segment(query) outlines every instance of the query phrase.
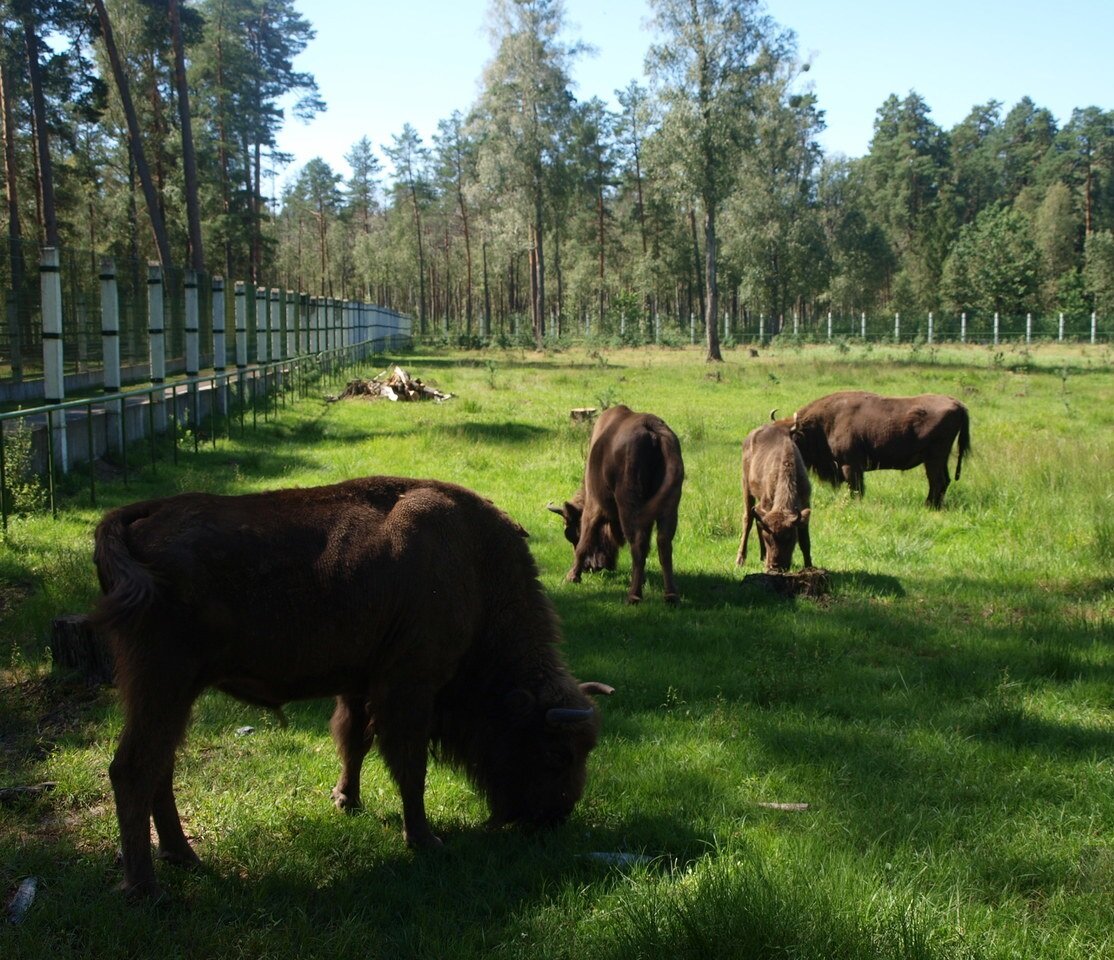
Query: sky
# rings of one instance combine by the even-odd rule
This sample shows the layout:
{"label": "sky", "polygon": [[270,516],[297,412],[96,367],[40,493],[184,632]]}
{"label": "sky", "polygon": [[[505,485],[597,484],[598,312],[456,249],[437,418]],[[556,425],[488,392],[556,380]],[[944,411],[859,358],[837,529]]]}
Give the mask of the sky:
{"label": "sky", "polygon": [[[892,92],[902,98],[913,89],[928,103],[933,120],[946,130],[964,119],[974,105],[997,99],[1005,112],[1025,95],[1050,111],[1062,125],[1076,107],[1114,108],[1114,69],[1109,52],[1114,30],[1114,0],[937,0],[918,4],[898,0],[767,0],[767,11],[780,24],[796,32],[799,54],[813,64],[807,76],[828,124],[819,138],[825,153],[856,157],[867,153],[877,109]],[[317,36],[294,62],[297,69],[313,73],[328,109],[308,124],[289,118],[278,138],[279,149],[294,156],[293,162],[270,179],[276,192],[311,158],[321,157],[346,178],[350,171],[343,155],[364,135],[378,150],[410,122],[428,145],[440,121],[457,109],[465,114],[478,97],[483,69],[495,50],[486,26],[489,0],[296,0],[297,9],[316,28]],[[573,93],[582,101],[598,96],[614,105],[614,91],[636,80],[646,84],[642,61],[653,38],[648,0],[565,0],[567,39],[590,44],[596,52],[578,58],[572,67]]]}

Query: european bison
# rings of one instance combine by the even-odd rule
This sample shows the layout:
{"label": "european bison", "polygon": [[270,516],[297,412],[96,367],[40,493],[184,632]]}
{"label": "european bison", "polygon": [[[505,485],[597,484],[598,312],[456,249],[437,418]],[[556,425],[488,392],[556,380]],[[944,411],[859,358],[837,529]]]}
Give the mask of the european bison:
{"label": "european bison", "polygon": [[618,548],[629,541],[632,559],[632,570],[627,603],[641,601],[652,528],[657,524],[657,548],[664,581],[664,600],[674,604],[678,599],[672,568],[672,541],[676,530],[684,473],[679,441],[671,429],[656,415],[636,413],[622,404],[608,409],[597,420],[591,437],[583,482],[577,493],[561,507],[548,507],[565,519],[565,536],[575,548],[574,562],[565,579],[579,583],[583,570],[615,569]]}
{"label": "european bison", "polygon": [[799,539],[805,567],[812,567],[809,528],[811,487],[803,459],[791,435],[789,427],[783,421],[766,424],[751,431],[743,442],[741,480],[744,505],[744,527],[735,564],[740,565],[746,561],[748,541],[752,523],[757,523],[760,552],[768,572],[784,572],[790,568],[794,551]]}
{"label": "european bison", "polygon": [[864,391],[843,391],[824,396],[799,409],[792,417],[778,422],[789,424],[808,468],[835,487],[846,480],[853,494],[861,496],[864,491],[863,473],[878,469],[906,470],[924,463],[929,485],[927,506],[940,508],[949,483],[948,458],[953,444],[958,436],[955,479],[959,480],[963,458],[970,448],[968,409],[961,402],[944,395],[928,394],[912,397],[888,397]]}
{"label": "european bison", "polygon": [[150,818],[155,820],[161,857],[187,865],[198,862],[180,825],[173,789],[174,752],[186,729],[192,703],[205,688],[214,687],[249,703],[276,709],[290,700],[335,695],[331,729],[343,767],[332,796],[341,809],[359,806],[361,763],[375,740],[402,797],[404,839],[414,847],[440,846],[425,816],[424,787],[429,749],[464,771],[489,804],[492,823],[557,824],[569,815],[585,786],[586,758],[598,739],[599,719],[588,693],[611,693],[604,684],[576,684],[558,654],[559,630],[520,527],[488,501],[461,487],[430,480],[372,477],[322,487],[233,496],[192,493],[133,504],[108,512],[95,531],[95,563],[103,595],[94,617],[112,638],[125,722],[110,770],[122,842],[124,890],[143,896],[158,893],[150,853]]}

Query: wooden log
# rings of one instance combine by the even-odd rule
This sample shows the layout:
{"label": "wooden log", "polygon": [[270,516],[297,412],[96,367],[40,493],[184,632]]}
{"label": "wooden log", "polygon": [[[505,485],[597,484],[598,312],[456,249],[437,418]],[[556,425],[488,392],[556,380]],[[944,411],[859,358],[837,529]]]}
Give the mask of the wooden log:
{"label": "wooden log", "polygon": [[84,615],[64,615],[53,620],[51,624],[50,647],[54,665],[62,670],[76,673],[90,683],[112,685],[114,677],[114,664],[112,652],[106,640],[94,630],[88,617]]}

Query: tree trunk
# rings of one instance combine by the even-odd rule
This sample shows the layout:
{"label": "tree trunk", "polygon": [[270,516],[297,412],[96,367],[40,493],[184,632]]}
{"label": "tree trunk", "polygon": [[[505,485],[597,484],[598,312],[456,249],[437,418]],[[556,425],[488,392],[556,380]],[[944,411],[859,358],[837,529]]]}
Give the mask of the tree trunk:
{"label": "tree trunk", "polygon": [[491,300],[488,271],[487,254],[487,242],[485,237],[482,243],[482,257],[483,279],[484,297],[485,335],[490,337],[491,333]]}
{"label": "tree trunk", "polygon": [[171,265],[171,255],[164,221],[146,160],[139,129],[138,121],[131,95],[127,77],[122,67],[110,21],[103,0],[92,0],[99,20],[107,54],[125,115],[131,156],[143,191],[151,227],[160,262],[165,269]]}
{"label": "tree trunk", "polygon": [[545,305],[543,227],[543,200],[539,177],[539,182],[535,190],[534,219],[535,261],[536,278],[535,287],[536,291],[535,324],[534,332],[536,349],[540,351],[544,347],[545,325]]}
{"label": "tree trunk", "polygon": [[23,27],[28,69],[28,77],[31,85],[33,123],[38,172],[38,196],[40,204],[44,241],[47,246],[57,248],[59,241],[53,184],[53,176],[46,119],[45,98],[38,55],[39,41],[31,12],[27,11],[23,16]]}
{"label": "tree trunk", "polygon": [[413,206],[419,265],[419,329],[421,334],[425,335],[427,331],[426,308],[426,291],[424,251],[420,213],[415,186],[412,179],[410,185],[410,190]]}
{"label": "tree trunk", "polygon": [[689,214],[693,251],[694,285],[698,293],[701,317],[705,317],[706,312],[705,301],[704,278],[700,260],[700,253],[694,207],[690,207]]}
{"label": "tree trunk", "polygon": [[20,312],[26,274],[26,267],[23,249],[23,236],[18,191],[18,173],[15,148],[15,124],[11,101],[10,69],[0,62],[0,109],[4,142],[4,170],[8,220],[9,259],[10,265],[10,300],[5,306],[9,337],[11,378],[16,384],[22,381],[22,352]]}
{"label": "tree trunk", "polygon": [[180,119],[190,253],[190,265],[195,271],[204,272],[204,267],[199,200],[199,189],[197,167],[193,141],[188,90],[186,75],[184,45],[181,30],[179,0],[168,0],[168,11],[174,56],[174,73]]}
{"label": "tree trunk", "polygon": [[711,204],[705,207],[705,271],[706,305],[705,321],[706,331],[706,362],[722,362],[717,325],[718,297],[715,212]]}

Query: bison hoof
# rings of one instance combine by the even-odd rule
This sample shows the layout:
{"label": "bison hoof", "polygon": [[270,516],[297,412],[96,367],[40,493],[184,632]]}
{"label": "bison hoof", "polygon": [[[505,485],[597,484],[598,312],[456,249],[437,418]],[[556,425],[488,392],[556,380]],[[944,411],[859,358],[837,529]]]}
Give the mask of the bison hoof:
{"label": "bison hoof", "polygon": [[631,594],[627,596],[626,601],[627,605],[635,605],[641,603],[642,597],[638,595]]}
{"label": "bison hoof", "polygon": [[155,903],[163,899],[164,894],[160,886],[153,880],[134,882],[122,881],[116,886],[116,890],[124,895],[129,901],[136,902],[142,901]]}
{"label": "bison hoof", "polygon": [[404,831],[405,839],[408,847],[418,850],[419,849],[429,850],[443,847],[443,843],[441,839],[435,835],[432,831],[427,828],[421,831]]}
{"label": "bison hoof", "polygon": [[155,854],[156,858],[177,866],[188,869],[195,869],[200,866],[201,860],[193,849],[187,845],[184,849],[175,849],[159,847]]}
{"label": "bison hoof", "polygon": [[676,606],[681,601],[678,593],[666,593],[664,596],[664,600],[668,605]]}
{"label": "bison hoof", "polygon": [[581,583],[581,578],[580,574],[574,571],[570,571],[565,575],[566,582],[575,583]]}
{"label": "bison hoof", "polygon": [[347,794],[338,788],[333,788],[331,795],[337,809],[347,812],[352,812],[359,809],[361,805],[359,796]]}

